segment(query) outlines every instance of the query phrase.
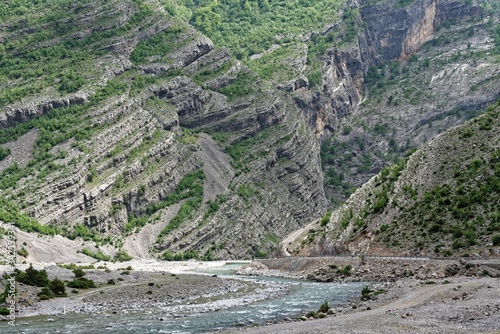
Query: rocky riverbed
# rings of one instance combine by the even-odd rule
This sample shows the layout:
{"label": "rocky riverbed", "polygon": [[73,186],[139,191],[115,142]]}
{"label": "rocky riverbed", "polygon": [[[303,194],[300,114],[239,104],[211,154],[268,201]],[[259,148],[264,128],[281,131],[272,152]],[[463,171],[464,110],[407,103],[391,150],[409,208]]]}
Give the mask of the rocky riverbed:
{"label": "rocky riverbed", "polygon": [[[165,315],[172,316],[180,316],[192,313],[202,313],[226,308],[239,305],[244,305],[287,293],[288,288],[281,284],[270,282],[259,282],[226,278],[212,275],[189,274],[190,270],[208,267],[217,268],[217,263],[190,263],[164,264],[158,263],[154,271],[143,271],[150,269],[146,266],[134,264],[138,270],[134,270],[133,266],[122,264],[121,268],[91,269],[84,270],[86,278],[93,280],[98,288],[90,289],[76,289],[66,288],[68,297],[56,298],[44,301],[40,301],[36,294],[42,289],[18,283],[18,308],[17,317],[27,317],[43,315],[52,316],[67,314],[116,314],[132,312],[160,312]],[[75,276],[71,270],[52,265],[45,267],[38,265],[37,268],[45,268],[48,274],[49,279],[58,278],[64,281],[70,281]],[[161,271],[167,267],[169,271]],[[225,264],[219,263],[220,267]],[[108,265],[114,267],[118,265]]]}
{"label": "rocky riverbed", "polygon": [[479,278],[459,276],[452,281],[444,280],[427,283],[411,278],[405,278],[396,282],[378,283],[371,287],[371,291],[385,291],[366,300],[357,299],[342,307],[330,310],[323,319],[308,318],[305,314],[298,318],[257,328],[234,329],[218,332],[227,334],[232,333],[249,333],[256,334],[279,333],[295,334],[318,333],[419,333],[423,334],[438,333],[500,333],[500,281],[494,278],[486,277]]}
{"label": "rocky riverbed", "polygon": [[324,313],[304,313],[295,319],[289,319],[260,328],[250,328],[226,330],[220,333],[286,333],[290,334],[309,333],[424,333],[500,333],[500,284],[498,268],[500,261],[463,260],[399,259],[382,259],[330,258],[294,258],[257,261],[240,268],[239,273],[258,275],[273,275],[306,278],[324,282],[361,281],[370,282],[361,296],[340,307],[331,309]]}

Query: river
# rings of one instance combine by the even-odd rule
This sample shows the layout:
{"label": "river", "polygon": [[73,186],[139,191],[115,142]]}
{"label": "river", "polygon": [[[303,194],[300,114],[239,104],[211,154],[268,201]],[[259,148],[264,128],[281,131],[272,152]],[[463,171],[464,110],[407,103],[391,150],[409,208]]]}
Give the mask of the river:
{"label": "river", "polygon": [[[61,317],[53,317],[57,320],[53,322],[46,322],[48,316],[18,319],[16,328],[11,328],[4,322],[0,333],[86,333],[201,333],[238,326],[262,325],[268,322],[280,321],[286,318],[295,318],[305,311],[316,311],[325,300],[333,307],[346,303],[350,299],[360,295],[360,291],[367,283],[321,283],[280,278],[260,277],[245,277],[244,279],[275,282],[289,286],[290,290],[289,294],[243,306],[237,306],[212,312],[183,315],[175,317],[152,311],[145,313],[130,313],[125,316],[123,314],[69,315]],[[232,264],[214,270],[207,273],[235,278],[234,271],[238,264]]]}

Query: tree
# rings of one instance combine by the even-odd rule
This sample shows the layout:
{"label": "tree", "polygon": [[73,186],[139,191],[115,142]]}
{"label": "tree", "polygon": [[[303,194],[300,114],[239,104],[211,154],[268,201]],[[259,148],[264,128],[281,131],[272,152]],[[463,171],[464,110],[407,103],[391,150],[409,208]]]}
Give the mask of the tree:
{"label": "tree", "polygon": [[33,268],[32,264],[23,272],[19,270],[16,270],[16,279],[20,282],[28,285],[42,287],[46,286],[49,282],[46,270],[37,270]]}
{"label": "tree", "polygon": [[77,268],[73,270],[74,275],[75,273],[75,278],[80,278],[84,276],[85,276],[85,272],[81,269],[79,268]]}
{"label": "tree", "polygon": [[56,278],[49,283],[49,288],[55,296],[59,296],[62,297],[66,296],[65,286],[64,282],[57,278]]}

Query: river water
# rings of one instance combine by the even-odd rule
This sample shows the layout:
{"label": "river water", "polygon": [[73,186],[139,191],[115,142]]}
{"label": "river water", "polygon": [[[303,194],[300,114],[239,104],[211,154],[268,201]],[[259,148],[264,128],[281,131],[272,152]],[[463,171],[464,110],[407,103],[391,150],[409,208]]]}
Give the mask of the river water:
{"label": "river water", "polygon": [[[201,333],[238,326],[249,325],[262,325],[268,322],[274,322],[289,318],[295,318],[305,311],[316,311],[325,300],[333,307],[346,303],[350,299],[360,295],[360,291],[367,283],[321,283],[280,278],[256,277],[248,277],[249,280],[278,282],[290,286],[290,292],[285,295],[243,306],[237,306],[212,312],[187,315],[179,317],[166,316],[160,312],[137,313],[108,315],[99,314],[95,315],[67,315],[63,317],[53,317],[55,322],[46,322],[47,316],[22,319],[17,320],[18,326],[12,328],[5,323],[1,324],[0,333],[9,333],[107,333]],[[237,265],[232,264],[212,272],[214,275],[235,277],[231,274]]]}

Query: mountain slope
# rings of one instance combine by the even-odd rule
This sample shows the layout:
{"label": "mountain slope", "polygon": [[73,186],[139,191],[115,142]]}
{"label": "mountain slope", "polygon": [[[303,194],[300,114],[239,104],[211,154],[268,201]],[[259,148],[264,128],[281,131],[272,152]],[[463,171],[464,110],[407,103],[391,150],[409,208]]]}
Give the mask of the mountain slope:
{"label": "mountain slope", "polygon": [[342,252],[358,254],[393,254],[447,256],[453,255],[466,256],[478,253],[486,255],[498,254],[500,241],[500,102],[475,119],[443,133],[397,164],[386,168],[355,192],[343,206],[331,214],[331,219],[322,220],[310,226],[308,231],[295,240],[295,244],[287,246],[300,254],[328,254]]}
{"label": "mountain slope", "polygon": [[[275,251],[280,236],[305,224],[314,211],[323,211],[326,205],[319,166],[319,146],[301,113],[292,100],[279,90],[263,90],[266,84],[249,69],[233,58],[227,49],[215,47],[210,40],[179,19],[168,14],[159,3],[127,0],[78,2],[62,0],[35,5],[28,1],[1,6],[5,23],[1,29],[2,38],[9,41],[2,52],[2,110],[0,117],[2,151],[0,195],[0,219],[23,230],[47,236],[59,234],[73,240],[75,254],[81,251],[94,257],[113,256],[121,249],[141,257],[147,249],[155,256],[240,258]],[[38,261],[34,247],[27,242],[28,259]],[[138,249],[134,245],[135,238],[148,241]],[[147,236],[136,234],[147,224]],[[57,261],[57,245],[53,245],[52,253]]]}
{"label": "mountain slope", "polygon": [[[0,148],[0,219],[38,237],[32,241],[22,233],[29,261],[41,260],[33,244],[39,241],[52,249],[44,253],[44,260],[59,252],[52,236],[65,237],[73,247],[73,257],[111,258],[126,251],[135,257],[190,258],[245,258],[277,254],[280,239],[326,212],[327,206],[324,185],[333,203],[341,201],[357,186],[410,149],[471,117],[499,96],[498,31],[494,29],[500,9],[494,0],[458,2],[445,0],[385,1],[267,1],[109,0],[101,1],[43,0],[0,3]],[[448,99],[439,97],[444,90]]]}

